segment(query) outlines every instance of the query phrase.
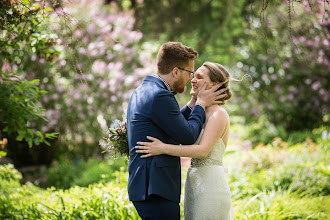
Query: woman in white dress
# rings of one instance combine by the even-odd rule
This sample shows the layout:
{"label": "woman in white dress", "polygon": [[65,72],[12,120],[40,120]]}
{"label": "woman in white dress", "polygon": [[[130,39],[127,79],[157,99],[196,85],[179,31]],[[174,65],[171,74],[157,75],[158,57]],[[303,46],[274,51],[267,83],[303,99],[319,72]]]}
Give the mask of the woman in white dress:
{"label": "woman in white dress", "polygon": [[[219,105],[214,105],[206,108],[206,121],[198,139],[194,145],[182,145],[182,146],[166,144],[153,137],[147,137],[152,142],[138,142],[139,146],[136,147],[138,153],[143,153],[142,158],[163,154],[185,157],[192,157],[191,166],[188,170],[185,186],[184,207],[184,215],[186,220],[226,220],[233,219],[231,204],[231,193],[225,175],[223,164],[223,158],[228,140],[230,123],[227,111]],[[222,65],[215,63],[205,62],[195,73],[192,83],[192,89],[190,93],[193,97],[188,104],[191,108],[195,105],[198,92],[206,82],[207,90],[216,83],[227,82],[219,89],[226,88],[227,96],[221,99],[222,103],[231,98],[231,93],[229,87],[229,82],[230,76],[228,72]]]}

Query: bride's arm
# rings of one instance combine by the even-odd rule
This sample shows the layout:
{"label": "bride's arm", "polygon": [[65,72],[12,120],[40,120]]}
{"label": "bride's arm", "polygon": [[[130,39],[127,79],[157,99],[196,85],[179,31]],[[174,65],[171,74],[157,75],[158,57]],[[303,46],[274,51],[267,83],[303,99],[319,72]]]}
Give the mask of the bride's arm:
{"label": "bride's arm", "polygon": [[166,154],[174,156],[184,157],[201,158],[205,158],[209,153],[212,149],[215,144],[224,132],[226,128],[226,124],[229,123],[229,118],[227,112],[222,108],[214,112],[209,118],[206,125],[200,144],[196,145],[176,145],[166,144],[157,139],[152,137],[147,138],[153,142],[138,142],[139,146],[134,147],[137,149],[136,153],[143,153],[142,158],[163,154]]}

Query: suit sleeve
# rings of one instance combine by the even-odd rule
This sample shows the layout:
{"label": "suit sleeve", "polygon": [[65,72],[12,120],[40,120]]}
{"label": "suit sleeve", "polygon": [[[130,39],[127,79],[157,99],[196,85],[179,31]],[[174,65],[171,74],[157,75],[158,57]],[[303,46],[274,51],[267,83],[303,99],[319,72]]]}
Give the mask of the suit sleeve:
{"label": "suit sleeve", "polygon": [[186,105],[181,109],[181,115],[182,113],[184,117],[187,121],[189,117],[192,110],[191,108]]}
{"label": "suit sleeve", "polygon": [[205,112],[203,108],[198,105],[193,108],[187,120],[181,112],[178,104],[173,94],[166,91],[162,91],[156,96],[152,105],[152,118],[153,122],[172,138],[177,141],[181,144],[188,145],[195,143],[199,135],[203,125],[205,121]]}

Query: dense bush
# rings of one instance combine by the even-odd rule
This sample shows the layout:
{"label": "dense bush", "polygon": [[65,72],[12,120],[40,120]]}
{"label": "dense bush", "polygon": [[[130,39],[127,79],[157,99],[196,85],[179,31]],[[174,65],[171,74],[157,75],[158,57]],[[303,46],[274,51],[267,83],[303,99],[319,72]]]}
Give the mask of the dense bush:
{"label": "dense bush", "polygon": [[56,46],[57,36],[52,34],[45,28],[49,21],[46,14],[51,8],[42,7],[38,4],[31,5],[29,1],[11,1],[5,0],[0,5],[0,101],[0,139],[12,135],[18,141],[26,141],[31,148],[34,145],[38,145],[43,142],[49,145],[49,143],[46,139],[56,138],[56,134],[51,134],[42,132],[31,127],[31,122],[38,119],[42,119],[42,124],[47,124],[47,120],[44,116],[44,110],[40,104],[40,96],[47,92],[39,89],[35,84],[40,81],[30,77],[31,81],[27,80],[22,77],[23,72],[27,69],[24,63],[25,58],[32,55],[46,58],[48,60],[54,59],[60,52]]}
{"label": "dense bush", "polygon": [[272,181],[276,188],[280,188],[285,190],[289,189],[293,191],[304,191],[308,194],[319,195],[330,195],[330,171],[322,161],[317,163],[310,163],[302,164],[298,163],[286,164],[286,165],[268,172],[269,176],[271,177]]}
{"label": "dense bush", "polygon": [[322,149],[320,145],[313,142],[309,141],[288,147],[286,143],[278,139],[273,142],[274,146],[267,146],[259,147],[251,151],[246,151],[243,155],[235,154],[228,155],[232,164],[232,170],[228,176],[229,183],[232,190],[233,198],[238,199],[250,196],[254,196],[262,192],[274,190],[304,191],[307,195],[330,195],[330,171],[326,164],[330,157],[329,152]]}
{"label": "dense bush", "polygon": [[73,187],[68,190],[56,190],[52,188],[45,190],[39,188],[30,183],[20,186],[0,188],[0,219],[70,219],[74,220],[79,219],[112,219],[116,220],[129,219],[138,219],[138,216],[132,204],[128,201],[126,189],[126,182],[122,182],[122,178],[127,178],[127,174],[122,171],[117,173],[117,181],[110,182],[106,184],[101,183],[92,185],[87,188],[79,187]]}
{"label": "dense bush", "polygon": [[308,139],[314,142],[320,142],[322,138],[322,133],[330,131],[330,126],[326,125],[321,126],[317,128],[311,129],[304,129],[296,131],[287,131],[284,127],[280,125],[276,126],[269,121],[265,115],[260,115],[260,117],[254,121],[248,124],[245,124],[245,119],[240,116],[236,116],[232,117],[231,123],[233,128],[232,131],[233,132],[239,133],[241,140],[247,140],[251,141],[253,148],[260,144],[268,145],[266,144],[272,144],[274,139],[279,138],[286,141],[290,146],[294,145],[298,143],[302,143]]}
{"label": "dense bush", "polygon": [[74,186],[80,186],[85,187],[91,184],[101,182],[105,183],[116,178],[114,175],[115,171],[123,170],[127,170],[126,168],[125,159],[121,159],[121,158],[114,160],[110,158],[103,160],[94,159],[92,158],[87,161],[81,160],[61,160],[58,162],[53,163],[47,171],[47,178],[46,187],[50,187],[53,186],[57,188],[63,189],[67,189]]}
{"label": "dense bush", "polygon": [[282,166],[267,170],[265,169],[253,173],[248,169],[238,174],[233,174],[228,176],[232,193],[234,199],[239,199],[251,196],[251,197],[263,192],[275,190],[275,191],[279,190],[302,191],[306,194],[311,195],[330,195],[329,186],[330,177],[329,176],[329,172],[330,172],[323,162],[312,164],[302,164],[290,163]]}

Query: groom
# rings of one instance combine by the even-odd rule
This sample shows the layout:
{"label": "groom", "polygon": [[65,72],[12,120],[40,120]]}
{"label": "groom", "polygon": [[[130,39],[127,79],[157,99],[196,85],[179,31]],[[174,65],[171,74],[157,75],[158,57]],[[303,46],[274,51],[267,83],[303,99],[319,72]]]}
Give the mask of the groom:
{"label": "groom", "polygon": [[205,108],[213,104],[220,92],[214,92],[217,88],[214,87],[209,90],[202,89],[199,94],[196,103],[193,109],[187,105],[180,110],[174,95],[177,93],[183,93],[187,84],[191,81],[194,71],[194,61],[199,55],[193,48],[185,46],[181,43],[177,42],[167,42],[160,47],[157,57],[157,70],[156,74],[146,76],[142,84],[135,90],[130,99],[127,111],[127,127],[130,157],[128,167],[129,174],[128,185],[128,192],[130,201],[132,201],[138,213],[142,219],[155,219],[159,220],[164,219],[180,219],[180,211],[181,175],[180,158],[167,155],[160,155],[142,159],[134,148],[138,141],[148,141],[147,136],[151,136],[157,138],[165,143],[172,144],[183,144],[187,145],[192,144],[197,140],[205,120]]}

